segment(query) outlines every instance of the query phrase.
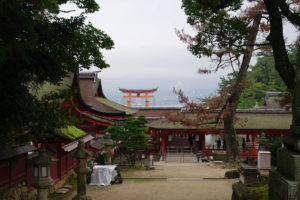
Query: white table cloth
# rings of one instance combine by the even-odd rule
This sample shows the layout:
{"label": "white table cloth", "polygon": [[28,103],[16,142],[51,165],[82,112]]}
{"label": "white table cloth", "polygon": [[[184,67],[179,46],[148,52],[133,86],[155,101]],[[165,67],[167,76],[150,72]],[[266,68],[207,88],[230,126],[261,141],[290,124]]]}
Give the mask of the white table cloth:
{"label": "white table cloth", "polygon": [[116,167],[116,165],[97,165],[93,167],[93,171],[91,175],[91,181],[89,185],[101,185],[105,186],[110,185],[112,180],[117,176],[117,173],[115,169]]}

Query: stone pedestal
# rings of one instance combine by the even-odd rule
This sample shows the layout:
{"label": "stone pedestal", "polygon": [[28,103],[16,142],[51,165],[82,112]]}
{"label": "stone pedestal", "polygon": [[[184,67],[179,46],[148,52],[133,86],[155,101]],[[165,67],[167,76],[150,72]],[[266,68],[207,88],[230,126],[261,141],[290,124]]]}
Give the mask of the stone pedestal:
{"label": "stone pedestal", "polygon": [[271,170],[269,176],[269,199],[272,200],[299,200],[300,198],[299,190],[300,182],[298,181],[292,181],[289,179],[283,176],[277,171],[275,171]]}
{"label": "stone pedestal", "polygon": [[300,200],[300,134],[300,127],[291,125],[291,135],[284,138],[284,142],[285,148],[277,149],[277,171],[270,171],[269,180],[269,199],[280,200]]}
{"label": "stone pedestal", "polygon": [[299,193],[300,185],[300,154],[297,152],[282,148],[277,150],[277,171],[270,171],[269,180],[269,199],[278,200],[276,199],[285,200],[300,200],[300,191]]}
{"label": "stone pedestal", "polygon": [[244,184],[258,183],[259,181],[259,176],[260,174],[258,170],[255,166],[252,166],[242,163],[239,168],[238,170],[240,174],[240,181]]}
{"label": "stone pedestal", "polygon": [[292,181],[300,181],[300,153],[299,153],[282,148],[277,150],[277,158],[279,162],[277,164],[277,168],[278,172],[288,178]]}
{"label": "stone pedestal", "polygon": [[106,145],[105,146],[105,153],[104,151],[105,159],[105,165],[111,165],[112,163],[112,154],[113,156],[112,150],[112,146]]}
{"label": "stone pedestal", "polygon": [[77,159],[77,165],[75,169],[73,170],[76,172],[77,176],[77,195],[72,199],[75,200],[91,200],[91,198],[90,197],[86,195],[86,175],[89,171],[89,169],[87,166],[87,158],[92,156],[91,152],[87,151],[84,146],[84,142],[79,140],[78,149],[71,155]]}

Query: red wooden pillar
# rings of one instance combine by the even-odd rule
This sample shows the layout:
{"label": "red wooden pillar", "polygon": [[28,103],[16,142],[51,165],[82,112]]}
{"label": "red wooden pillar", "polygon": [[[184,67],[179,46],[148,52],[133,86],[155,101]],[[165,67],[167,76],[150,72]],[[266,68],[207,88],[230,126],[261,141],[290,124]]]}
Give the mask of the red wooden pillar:
{"label": "red wooden pillar", "polygon": [[254,145],[255,139],[255,135],[253,134],[251,134],[251,140]]}
{"label": "red wooden pillar", "polygon": [[162,135],[162,154],[166,153],[165,152],[166,140],[166,136],[164,132]]}
{"label": "red wooden pillar", "polygon": [[149,107],[149,99],[148,101],[149,96],[147,92],[145,94],[145,107]]}
{"label": "red wooden pillar", "polygon": [[201,135],[201,146],[202,150],[205,150],[205,134],[201,134],[200,137]]}
{"label": "red wooden pillar", "polygon": [[131,107],[131,103],[132,93],[129,93],[128,96],[128,103],[127,101],[128,105],[126,106]]}
{"label": "red wooden pillar", "polygon": [[253,144],[252,150],[251,151],[252,155],[256,154],[255,143],[255,136],[257,135],[253,134],[251,136],[251,141]]}

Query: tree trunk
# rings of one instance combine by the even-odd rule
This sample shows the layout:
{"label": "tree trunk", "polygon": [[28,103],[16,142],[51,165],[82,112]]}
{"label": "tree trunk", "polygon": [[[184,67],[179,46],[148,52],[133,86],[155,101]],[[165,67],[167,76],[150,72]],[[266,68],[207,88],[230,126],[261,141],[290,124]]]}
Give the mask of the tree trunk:
{"label": "tree trunk", "polygon": [[[300,99],[300,46],[298,46],[297,51],[297,55],[296,53],[297,58],[297,62],[295,70],[294,83],[294,87],[292,90],[292,113],[293,117],[292,122],[292,127],[291,134],[295,136],[300,140]],[[298,146],[298,151],[300,151],[300,149]]]}
{"label": "tree trunk", "polygon": [[271,0],[264,0],[269,16],[270,24],[270,33],[267,39],[271,44],[273,51],[275,63],[275,67],[276,69],[279,73],[281,77],[289,89],[293,89],[294,85],[295,72],[294,69],[289,60],[286,48],[283,34],[282,17],[281,13],[278,7],[277,1]]}
{"label": "tree trunk", "polygon": [[235,83],[232,94],[229,96],[227,105],[224,112],[225,113],[223,118],[224,122],[224,138],[227,145],[227,160],[229,163],[233,163],[239,160],[236,135],[234,127],[234,122],[236,110],[238,103],[240,97],[243,91],[246,80],[247,71],[249,67],[250,61],[252,56],[253,50],[261,19],[261,14],[257,14],[253,21],[253,25],[249,28],[249,35],[247,52],[244,54],[242,63]]}
{"label": "tree trunk", "polygon": [[294,89],[293,90],[293,125],[300,126],[300,46],[298,46],[297,51],[297,63],[295,71]]}
{"label": "tree trunk", "polygon": [[275,63],[275,67],[281,77],[289,89],[292,95],[292,113],[293,117],[291,129],[291,134],[284,138],[284,144],[288,149],[293,150],[300,152],[300,73],[299,46],[297,53],[297,65],[295,70],[290,62],[286,48],[283,34],[282,17],[281,13],[278,7],[279,5],[277,1],[271,0],[264,0],[269,16],[270,22],[271,27],[269,37],[268,35],[267,40],[271,43],[273,51]]}

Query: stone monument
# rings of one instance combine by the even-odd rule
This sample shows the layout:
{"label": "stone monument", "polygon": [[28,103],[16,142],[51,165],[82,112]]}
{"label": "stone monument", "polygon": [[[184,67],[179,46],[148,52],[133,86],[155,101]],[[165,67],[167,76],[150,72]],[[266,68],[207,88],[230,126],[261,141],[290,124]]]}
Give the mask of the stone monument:
{"label": "stone monument", "polygon": [[283,200],[300,200],[300,100],[300,62],[298,59],[298,65],[296,69],[294,87],[292,91],[292,109],[293,119],[292,124],[290,130],[290,134],[283,139],[284,147],[277,150],[277,170],[271,170],[269,177],[269,199],[276,200],[278,199]]}
{"label": "stone monument", "polygon": [[105,165],[110,165],[112,164],[112,160],[110,159],[112,159],[113,151],[113,141],[110,136],[110,133],[106,133],[104,137],[104,149],[105,161]]}
{"label": "stone monument", "polygon": [[258,142],[259,144],[259,150],[266,150],[266,147],[268,140],[265,135],[265,133],[262,133],[260,137]]}
{"label": "stone monument", "polygon": [[37,156],[32,158],[28,161],[29,164],[33,164],[34,168],[34,176],[31,183],[37,190],[37,199],[40,200],[47,200],[48,198],[48,188],[53,184],[53,180],[51,177],[51,165],[52,163],[57,161],[57,159],[56,158],[52,158],[50,154],[49,155],[45,148],[40,148],[38,151]]}
{"label": "stone monument", "polygon": [[258,170],[255,166],[248,165],[244,163],[241,163],[239,168],[238,169],[238,170],[240,174],[240,179],[241,183],[245,184],[258,183],[259,181],[259,176],[260,174]]}
{"label": "stone monument", "polygon": [[86,175],[89,171],[89,169],[87,166],[87,159],[92,156],[91,152],[90,152],[85,149],[85,145],[84,142],[80,140],[78,144],[78,149],[74,152],[71,155],[77,159],[77,165],[75,169],[73,170],[76,172],[77,176],[77,195],[72,199],[75,200],[91,200],[91,197],[90,197],[86,195]]}

